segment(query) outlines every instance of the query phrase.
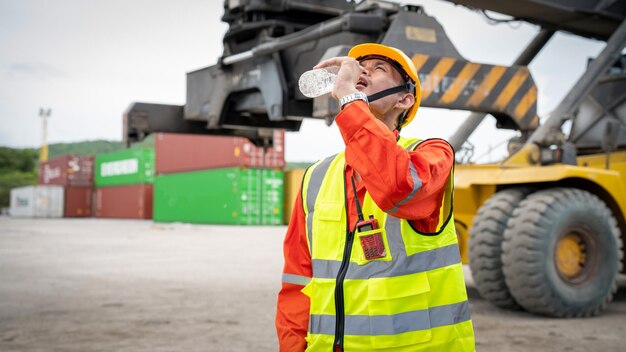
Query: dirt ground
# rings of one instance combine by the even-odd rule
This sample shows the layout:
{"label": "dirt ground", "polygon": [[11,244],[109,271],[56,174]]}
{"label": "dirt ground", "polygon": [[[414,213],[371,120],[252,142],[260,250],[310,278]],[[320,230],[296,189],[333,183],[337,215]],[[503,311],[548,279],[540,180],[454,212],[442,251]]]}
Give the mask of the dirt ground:
{"label": "dirt ground", "polygon": [[[282,260],[282,239],[286,227],[240,227],[175,224],[156,224],[150,221],[87,219],[16,219],[0,216],[0,351],[277,351],[277,346],[273,322],[276,296],[280,283]],[[477,337],[477,351],[626,351],[626,281],[622,284],[614,302],[599,318],[560,320],[501,310],[483,301],[469,282],[470,305]]]}

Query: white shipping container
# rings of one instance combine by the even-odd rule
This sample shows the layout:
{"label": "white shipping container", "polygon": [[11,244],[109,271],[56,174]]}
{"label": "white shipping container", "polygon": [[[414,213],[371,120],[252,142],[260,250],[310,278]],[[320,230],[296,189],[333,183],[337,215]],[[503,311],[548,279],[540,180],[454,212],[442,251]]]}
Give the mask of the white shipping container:
{"label": "white shipping container", "polygon": [[39,185],[35,186],[29,186],[11,189],[10,215],[16,217],[29,217],[52,218],[58,218],[63,216],[64,208],[64,187],[53,185]]}

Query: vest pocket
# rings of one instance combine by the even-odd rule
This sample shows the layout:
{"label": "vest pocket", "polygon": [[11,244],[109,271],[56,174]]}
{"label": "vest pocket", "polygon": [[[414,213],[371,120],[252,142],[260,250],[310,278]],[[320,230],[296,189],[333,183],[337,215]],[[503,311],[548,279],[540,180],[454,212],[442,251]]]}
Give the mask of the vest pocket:
{"label": "vest pocket", "polygon": [[390,278],[377,278],[368,280],[368,307],[370,319],[371,342],[374,349],[390,348],[420,344],[431,340],[431,326],[428,305],[428,295],[430,291],[430,287],[426,273],[417,273],[405,276]]}
{"label": "vest pocket", "polygon": [[312,230],[312,255],[314,259],[341,260],[345,240],[344,205],[340,203],[323,202],[316,205],[313,217]]}
{"label": "vest pocket", "polygon": [[322,203],[317,206],[315,210],[317,213],[317,217],[319,220],[332,221],[341,221],[341,217],[342,217],[344,205],[341,203]]}

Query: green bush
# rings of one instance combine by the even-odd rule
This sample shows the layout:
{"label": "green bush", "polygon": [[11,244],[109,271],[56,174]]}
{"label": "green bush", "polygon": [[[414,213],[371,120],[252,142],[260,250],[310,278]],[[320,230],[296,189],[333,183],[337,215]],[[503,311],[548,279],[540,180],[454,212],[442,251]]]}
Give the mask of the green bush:
{"label": "green bush", "polygon": [[36,184],[38,180],[38,161],[38,151],[34,149],[14,149],[6,147],[0,147],[0,207],[8,207],[10,204],[10,191],[12,188]]}
{"label": "green bush", "polygon": [[14,149],[6,147],[0,147],[0,174],[12,171],[31,172],[36,170],[37,166],[38,151],[31,149]]}
{"label": "green bush", "polygon": [[13,188],[30,185],[36,184],[38,180],[37,172],[33,171],[28,172],[14,171],[3,172],[0,172],[0,207],[9,207],[10,203],[10,190]]}

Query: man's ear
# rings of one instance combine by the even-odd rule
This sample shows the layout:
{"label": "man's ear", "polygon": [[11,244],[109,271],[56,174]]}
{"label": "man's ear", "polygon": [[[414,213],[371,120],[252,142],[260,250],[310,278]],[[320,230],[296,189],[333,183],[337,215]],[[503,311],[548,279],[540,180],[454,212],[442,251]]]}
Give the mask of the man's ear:
{"label": "man's ear", "polygon": [[415,102],[415,98],[413,94],[409,93],[404,93],[398,100],[395,107],[396,107],[403,110],[409,109],[413,104]]}

